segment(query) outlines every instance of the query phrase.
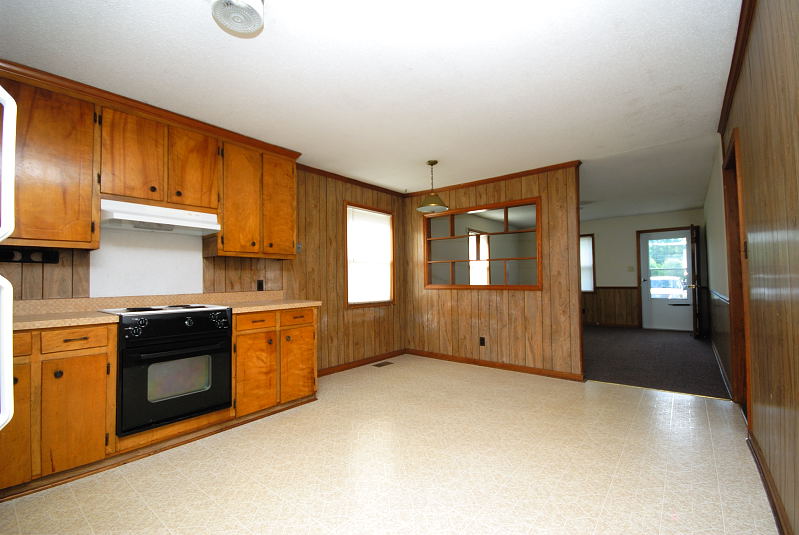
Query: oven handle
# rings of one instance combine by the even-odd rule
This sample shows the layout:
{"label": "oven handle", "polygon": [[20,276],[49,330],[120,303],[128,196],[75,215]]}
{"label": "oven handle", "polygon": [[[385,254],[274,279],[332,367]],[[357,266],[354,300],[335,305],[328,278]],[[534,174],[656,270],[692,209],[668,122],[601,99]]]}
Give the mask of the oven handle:
{"label": "oven handle", "polygon": [[139,360],[150,360],[176,356],[184,354],[194,354],[206,351],[217,351],[224,348],[224,344],[218,342],[218,344],[202,346],[194,346],[194,347],[150,353],[139,353]]}

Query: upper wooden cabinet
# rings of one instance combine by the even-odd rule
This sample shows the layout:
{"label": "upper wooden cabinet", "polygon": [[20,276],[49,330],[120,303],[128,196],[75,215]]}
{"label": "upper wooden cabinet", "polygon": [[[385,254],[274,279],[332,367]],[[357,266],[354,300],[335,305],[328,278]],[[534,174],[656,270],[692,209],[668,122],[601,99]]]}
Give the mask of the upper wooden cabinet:
{"label": "upper wooden cabinet", "polygon": [[164,201],[166,167],[166,125],[155,121],[104,107],[102,114],[101,193],[158,201]]}
{"label": "upper wooden cabinet", "polygon": [[224,147],[223,180],[223,198],[222,221],[223,234],[219,239],[225,241],[221,244],[225,251],[232,252],[259,253],[261,249],[261,225],[260,212],[262,166],[260,151],[226,143]]}
{"label": "upper wooden cabinet", "polygon": [[69,96],[6,79],[0,79],[0,83],[15,99],[18,105],[16,163],[16,225],[14,234],[4,244],[15,245],[52,245],[76,248],[96,248],[99,244],[96,222],[99,208],[94,176],[95,105],[91,103]]}
{"label": "upper wooden cabinet", "polygon": [[295,256],[296,231],[296,166],[293,160],[279,156],[265,153],[263,157],[263,205],[264,231],[263,252],[268,253]]}
{"label": "upper wooden cabinet", "polygon": [[168,127],[168,191],[167,200],[171,203],[214,209],[218,208],[219,194],[220,148],[218,139],[204,134],[173,126]]}
{"label": "upper wooden cabinet", "polygon": [[295,257],[296,225],[296,165],[294,159],[231,144],[225,144],[223,160],[222,230],[218,235],[206,237],[204,241],[204,256],[237,256],[290,259]]}

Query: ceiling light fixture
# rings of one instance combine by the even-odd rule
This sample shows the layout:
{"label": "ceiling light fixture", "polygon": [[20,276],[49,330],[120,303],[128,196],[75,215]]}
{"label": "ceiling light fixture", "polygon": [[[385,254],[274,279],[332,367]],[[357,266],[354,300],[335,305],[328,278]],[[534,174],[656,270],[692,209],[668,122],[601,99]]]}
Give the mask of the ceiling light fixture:
{"label": "ceiling light fixture", "polygon": [[238,37],[248,38],[257,36],[263,29],[263,0],[214,0],[212,7],[212,15],[217,24],[226,32]]}
{"label": "ceiling light fixture", "polygon": [[439,162],[436,160],[430,160],[426,162],[430,169],[431,189],[430,193],[425,196],[417,208],[417,211],[424,213],[433,213],[442,212],[448,210],[448,206],[443,201],[433,190],[433,167]]}

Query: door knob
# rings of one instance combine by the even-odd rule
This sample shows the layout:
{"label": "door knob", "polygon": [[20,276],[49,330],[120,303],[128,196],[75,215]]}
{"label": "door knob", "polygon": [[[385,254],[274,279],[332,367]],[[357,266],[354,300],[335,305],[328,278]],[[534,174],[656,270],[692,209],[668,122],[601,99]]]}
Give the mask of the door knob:
{"label": "door knob", "polygon": [[291,336],[286,336],[286,341],[291,341]]}
{"label": "door knob", "polygon": [[54,373],[54,377],[57,379],[59,379],[63,376],[64,372],[61,370],[56,370]]}
{"label": "door knob", "polygon": [[693,289],[697,288],[697,285],[695,284],[689,284],[691,285],[687,285],[686,288],[690,288]]}

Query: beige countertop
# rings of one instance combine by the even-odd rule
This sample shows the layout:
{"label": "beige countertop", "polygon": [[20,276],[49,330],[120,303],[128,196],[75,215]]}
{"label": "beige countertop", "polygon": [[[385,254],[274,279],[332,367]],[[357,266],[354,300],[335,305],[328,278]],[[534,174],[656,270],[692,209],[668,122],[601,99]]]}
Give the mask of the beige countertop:
{"label": "beige countertop", "polygon": [[[15,314],[13,320],[15,330],[25,330],[100,324],[118,323],[119,317],[115,315],[91,310],[78,311],[22,314]],[[257,300],[240,302],[222,303],[232,307],[233,313],[241,313],[288,309],[306,307],[321,307],[322,301],[283,299],[270,299],[268,300]]]}

